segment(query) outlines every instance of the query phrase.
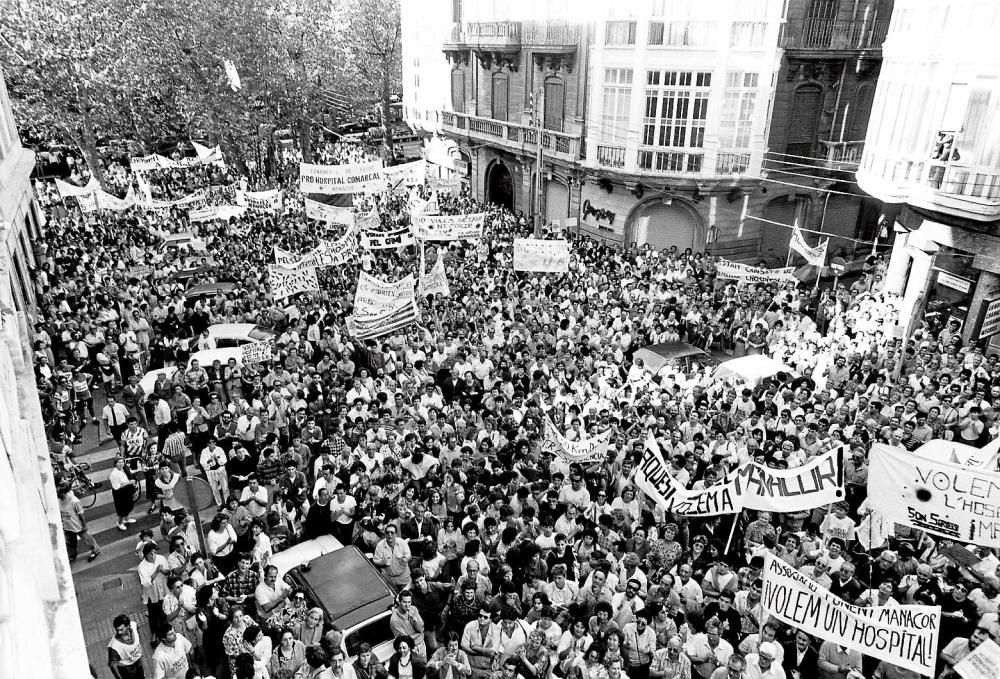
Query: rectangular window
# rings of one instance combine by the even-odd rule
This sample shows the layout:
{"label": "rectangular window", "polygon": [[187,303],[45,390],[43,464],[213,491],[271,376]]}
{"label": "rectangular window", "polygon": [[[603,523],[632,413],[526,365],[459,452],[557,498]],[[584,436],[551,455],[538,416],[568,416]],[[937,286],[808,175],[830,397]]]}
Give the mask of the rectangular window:
{"label": "rectangular window", "polygon": [[630,101],[632,88],[633,74],[631,69],[610,68],[605,70],[605,81],[603,95],[601,125],[601,140],[606,143],[624,145],[626,141],[629,123]]}
{"label": "rectangular window", "polygon": [[757,73],[728,72],[719,131],[720,149],[727,151],[749,149],[759,77]]}
{"label": "rectangular window", "polygon": [[673,71],[649,71],[646,78],[645,99],[642,125],[641,146],[650,148],[640,149],[638,156],[639,168],[653,172],[687,173],[701,172],[705,131],[711,82],[711,72]]}
{"label": "rectangular window", "polygon": [[736,21],[731,25],[730,44],[730,48],[743,49],[759,49],[763,48],[765,35],[767,27],[767,22],[751,21]]}
{"label": "rectangular window", "polygon": [[[713,46],[717,28],[716,22],[708,21],[671,21],[664,24],[660,22],[663,27],[660,29],[661,41],[657,43],[650,42],[651,45],[655,44],[676,47],[708,47]],[[652,36],[652,23],[651,25],[651,38]]]}
{"label": "rectangular window", "polygon": [[647,44],[651,46],[659,46],[664,44],[664,32],[665,24],[661,21],[651,21],[649,25],[648,41]]}
{"label": "rectangular window", "polygon": [[609,46],[623,46],[635,44],[636,30],[636,21],[608,21],[606,24],[606,35],[605,44]]}

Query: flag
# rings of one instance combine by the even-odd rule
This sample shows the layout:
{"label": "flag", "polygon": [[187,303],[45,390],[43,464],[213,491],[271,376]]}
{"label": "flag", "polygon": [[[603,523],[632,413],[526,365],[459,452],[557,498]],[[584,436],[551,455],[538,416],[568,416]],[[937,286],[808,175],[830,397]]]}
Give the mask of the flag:
{"label": "flag", "polygon": [[799,253],[810,264],[816,266],[824,266],[825,264],[829,239],[815,247],[811,247],[806,243],[801,230],[796,219],[792,232],[789,244],[790,249]]}

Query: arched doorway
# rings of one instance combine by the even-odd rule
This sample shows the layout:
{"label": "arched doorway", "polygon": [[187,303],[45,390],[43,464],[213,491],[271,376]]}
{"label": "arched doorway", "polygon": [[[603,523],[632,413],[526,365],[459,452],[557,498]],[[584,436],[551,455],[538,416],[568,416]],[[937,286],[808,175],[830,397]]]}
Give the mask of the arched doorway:
{"label": "arched doorway", "polygon": [[489,168],[486,180],[486,193],[488,202],[499,205],[513,211],[514,206],[513,195],[513,181],[509,170],[504,163],[497,161]]}
{"label": "arched doorway", "polygon": [[675,246],[680,253],[689,248],[694,252],[704,251],[705,236],[701,219],[694,211],[679,201],[675,200],[669,204],[658,201],[647,203],[637,210],[632,223],[630,240],[639,246],[646,244],[659,251]]}

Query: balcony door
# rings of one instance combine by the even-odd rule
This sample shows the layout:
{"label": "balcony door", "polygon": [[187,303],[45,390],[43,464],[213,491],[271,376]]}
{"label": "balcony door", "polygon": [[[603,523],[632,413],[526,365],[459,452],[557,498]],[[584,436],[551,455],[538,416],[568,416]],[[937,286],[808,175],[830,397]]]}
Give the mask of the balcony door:
{"label": "balcony door", "polygon": [[451,78],[451,91],[452,107],[453,111],[463,113],[465,112],[465,79],[463,71],[457,69],[452,71]]}
{"label": "balcony door", "polygon": [[495,120],[508,121],[508,104],[509,78],[504,74],[498,73],[493,75],[492,82],[492,95],[491,100],[492,104],[491,117]]}
{"label": "balcony door", "polygon": [[559,78],[550,78],[545,81],[544,86],[544,125],[545,129],[551,130],[559,132],[563,131],[564,107],[564,94],[565,90],[564,83]]}
{"label": "balcony door", "polygon": [[821,114],[823,90],[819,85],[807,84],[798,88],[793,95],[787,137],[786,153],[793,156],[813,157],[819,130],[819,122]]}

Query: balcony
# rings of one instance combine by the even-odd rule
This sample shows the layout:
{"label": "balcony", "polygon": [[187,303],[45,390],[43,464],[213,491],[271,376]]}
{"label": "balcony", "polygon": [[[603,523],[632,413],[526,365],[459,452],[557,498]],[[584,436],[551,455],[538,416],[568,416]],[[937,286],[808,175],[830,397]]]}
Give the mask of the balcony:
{"label": "balcony", "polygon": [[[439,111],[439,119],[443,132],[467,140],[487,143],[514,152],[524,154],[534,154],[538,149],[539,132],[536,128],[515,123],[448,111]],[[578,159],[580,147],[580,136],[543,130],[541,134],[542,149],[550,158],[572,162]]]}
{"label": "balcony", "polygon": [[737,152],[721,151],[717,154],[716,169],[716,175],[741,175],[746,173],[750,167],[751,156],[751,152]]}
{"label": "balcony", "polygon": [[[820,140],[821,150],[825,150],[825,154],[824,159],[827,167],[832,169],[854,169],[860,163],[864,148],[864,141],[828,141]],[[850,167],[844,168],[844,164]]]}
{"label": "balcony", "polygon": [[880,51],[888,30],[888,19],[866,20],[803,19],[784,23],[778,45],[787,50],[805,54],[813,53],[817,56],[842,56],[844,52],[855,53],[863,53],[876,50]]}
{"label": "balcony", "polygon": [[626,150],[624,146],[610,145],[597,145],[597,162],[602,166],[612,168],[621,169],[625,167],[625,160]]}

